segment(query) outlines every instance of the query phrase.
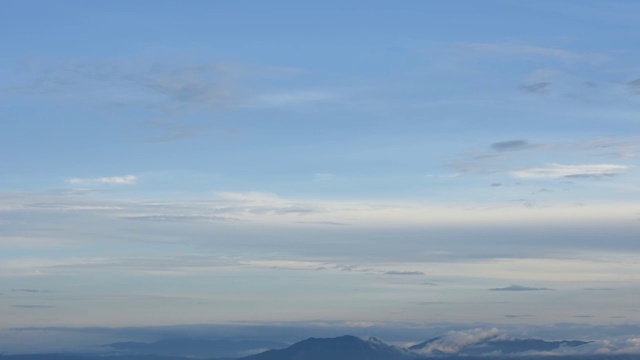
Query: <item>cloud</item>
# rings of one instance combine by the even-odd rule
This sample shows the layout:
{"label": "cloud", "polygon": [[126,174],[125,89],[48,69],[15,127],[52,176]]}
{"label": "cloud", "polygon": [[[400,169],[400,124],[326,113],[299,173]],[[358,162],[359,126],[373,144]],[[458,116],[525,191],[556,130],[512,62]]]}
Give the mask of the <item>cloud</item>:
{"label": "cloud", "polygon": [[517,139],[519,140],[513,140],[498,142],[491,144],[490,149],[497,151],[510,151],[526,149],[533,147],[527,140]]}
{"label": "cloud", "polygon": [[329,101],[334,99],[336,96],[327,92],[310,90],[312,91],[298,91],[267,94],[262,95],[257,98],[256,102],[258,106],[278,107],[297,106]]}
{"label": "cloud", "polygon": [[25,72],[26,82],[10,89],[17,93],[37,93],[77,100],[84,99],[103,106],[120,107],[163,108],[174,111],[195,106],[211,106],[215,107],[228,106],[234,102],[235,88],[233,78],[242,72],[239,67],[230,64],[218,63],[171,65],[148,61],[137,61],[129,59],[122,61],[111,60],[95,61],[78,61],[59,64],[43,64]]}
{"label": "cloud", "polygon": [[17,292],[21,292],[36,293],[40,292],[40,290],[34,289],[13,289],[10,291]]}
{"label": "cloud", "polygon": [[133,175],[127,175],[125,176],[104,177],[96,178],[72,178],[67,180],[67,183],[74,185],[90,185],[95,184],[118,185],[128,185],[135,184],[139,178]]}
{"label": "cloud", "polygon": [[169,222],[205,222],[203,223],[211,222],[215,222],[233,220],[239,220],[233,218],[217,216],[209,216],[187,215],[142,215],[138,216],[121,216],[122,219],[138,221],[146,221]]}
{"label": "cloud", "polygon": [[528,179],[543,179],[566,178],[598,178],[615,176],[631,168],[625,165],[609,164],[575,165],[567,165],[552,163],[546,167],[536,168],[531,168],[511,171],[510,175],[517,178]]}
{"label": "cloud", "polygon": [[425,273],[420,271],[387,271],[383,274],[388,275],[393,275],[408,276],[425,275]]}
{"label": "cloud", "polygon": [[544,291],[551,290],[553,289],[546,288],[526,287],[527,286],[515,285],[516,284],[501,288],[492,288],[488,290],[491,291]]}
{"label": "cloud", "polygon": [[612,291],[616,289],[612,288],[586,288],[582,290],[589,291]]}
{"label": "cloud", "polygon": [[426,343],[423,347],[415,350],[417,352],[421,354],[453,354],[458,352],[465,347],[477,344],[489,340],[507,339],[507,336],[498,329],[494,328],[487,330],[479,328],[465,331],[450,331],[444,335]]}
{"label": "cloud", "polygon": [[516,58],[537,59],[541,58],[546,59],[557,60],[567,62],[585,62],[594,64],[598,64],[608,59],[605,55],[594,53],[579,53],[564,49],[525,44],[486,43],[463,43],[456,46],[457,49],[469,52],[482,54],[497,55],[502,59]]}
{"label": "cloud", "polygon": [[640,94],[640,78],[636,79],[627,83],[627,87],[628,91],[634,94]]}
{"label": "cloud", "polygon": [[516,156],[515,151],[530,151],[535,150],[539,152],[553,153],[557,157],[562,157],[566,155],[580,154],[584,156],[608,157],[622,159],[636,158],[640,157],[640,139],[637,137],[629,137],[625,138],[599,138],[587,140],[551,143],[537,143],[533,144],[524,139],[517,139],[498,142],[489,145],[489,151],[478,151],[462,154],[460,161],[452,163],[451,166],[463,173],[466,172],[501,172],[501,169],[485,169],[485,163],[490,163],[494,165],[513,159]]}
{"label": "cloud", "polygon": [[298,221],[295,223],[304,224],[324,225],[335,226],[348,226],[351,224],[341,222],[327,221]]}
{"label": "cloud", "polygon": [[53,308],[56,306],[48,305],[32,304],[34,305],[11,305],[11,307],[16,308],[35,309]]}
{"label": "cloud", "polygon": [[534,83],[528,84],[523,84],[519,86],[520,90],[528,93],[537,94],[542,94],[546,93],[548,88],[551,84],[550,82],[538,82]]}
{"label": "cloud", "polygon": [[584,356],[607,355],[640,354],[640,337],[630,337],[632,338],[620,339],[610,339],[596,340],[577,347],[561,347],[553,351],[537,352],[533,352],[522,353],[522,355],[544,355],[573,356],[580,355]]}

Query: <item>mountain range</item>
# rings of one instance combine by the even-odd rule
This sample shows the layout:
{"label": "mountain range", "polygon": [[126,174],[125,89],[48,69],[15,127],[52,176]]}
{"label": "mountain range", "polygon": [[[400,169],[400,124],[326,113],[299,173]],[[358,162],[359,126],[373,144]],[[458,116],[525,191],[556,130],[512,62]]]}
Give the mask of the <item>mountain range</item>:
{"label": "mountain range", "polygon": [[[599,355],[588,352],[573,352],[568,350],[579,349],[590,343],[583,341],[548,341],[537,339],[517,339],[498,334],[474,338],[468,334],[449,334],[444,336],[433,338],[406,348],[387,344],[375,338],[363,339],[349,335],[332,338],[310,338],[286,347],[283,343],[259,341],[245,341],[182,339],[169,339],[151,343],[127,342],[109,344],[104,347],[113,351],[99,355],[80,355],[50,354],[24,355],[5,355],[2,360],[180,360],[203,358],[222,360],[221,356],[197,356],[216,352],[220,354],[235,354],[231,356],[224,356],[225,359],[248,360],[409,360],[463,358],[467,360],[496,360],[517,359],[521,360],[548,359],[551,353],[554,360],[640,360],[639,354],[615,355]],[[264,347],[279,347],[246,356],[247,352],[255,352]],[[574,355],[579,353],[586,353],[590,355]]]}

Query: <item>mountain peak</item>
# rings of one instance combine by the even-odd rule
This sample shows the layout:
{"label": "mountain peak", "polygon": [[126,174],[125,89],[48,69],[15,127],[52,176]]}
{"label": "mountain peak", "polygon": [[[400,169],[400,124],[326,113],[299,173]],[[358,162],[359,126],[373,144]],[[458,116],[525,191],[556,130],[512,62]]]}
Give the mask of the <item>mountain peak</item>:
{"label": "mountain peak", "polygon": [[338,359],[363,360],[406,360],[414,357],[406,351],[389,345],[375,338],[371,338],[364,340],[359,337],[348,335],[332,338],[310,338],[299,342],[285,349],[267,351],[263,353],[246,357],[242,360],[315,360]]}

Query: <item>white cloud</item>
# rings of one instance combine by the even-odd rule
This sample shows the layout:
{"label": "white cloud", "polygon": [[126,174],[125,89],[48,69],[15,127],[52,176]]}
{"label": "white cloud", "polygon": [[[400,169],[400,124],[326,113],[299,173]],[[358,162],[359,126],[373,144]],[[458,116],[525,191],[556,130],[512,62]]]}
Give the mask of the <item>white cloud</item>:
{"label": "white cloud", "polygon": [[613,339],[597,340],[578,347],[561,347],[556,350],[545,352],[534,352],[522,353],[522,355],[583,355],[587,356],[596,355],[611,355],[634,354],[640,354],[640,337],[631,337],[633,338],[619,339]]}
{"label": "white cloud", "polygon": [[566,178],[588,178],[614,176],[629,169],[631,167],[625,165],[607,164],[570,165],[552,163],[545,167],[529,168],[509,172],[513,177],[525,179],[543,179]]}
{"label": "white cloud", "polygon": [[423,354],[441,353],[451,354],[456,353],[465,347],[483,342],[490,339],[507,339],[506,335],[496,328],[487,330],[478,328],[466,331],[451,331],[420,349],[416,352]]}
{"label": "white cloud", "polygon": [[277,194],[273,193],[265,192],[250,191],[246,192],[216,192],[215,194],[220,200],[230,202],[255,203],[277,203],[279,204],[285,202]]}
{"label": "white cloud", "polygon": [[131,175],[126,175],[124,176],[103,177],[97,178],[72,178],[67,180],[67,183],[74,185],[84,185],[97,184],[120,185],[126,185],[135,184],[138,180],[137,176]]}

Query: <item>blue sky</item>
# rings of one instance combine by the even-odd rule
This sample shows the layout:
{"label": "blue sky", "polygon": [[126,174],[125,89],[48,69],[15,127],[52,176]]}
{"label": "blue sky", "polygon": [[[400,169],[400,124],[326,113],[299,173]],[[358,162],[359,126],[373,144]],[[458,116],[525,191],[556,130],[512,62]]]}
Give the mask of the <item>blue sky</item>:
{"label": "blue sky", "polygon": [[173,324],[337,320],[369,324],[389,322],[531,324],[578,322],[597,325],[637,324],[640,320],[636,299],[640,294],[640,170],[640,75],[639,58],[640,6],[633,1],[438,1],[326,1],[317,3],[293,1],[108,1],[16,1],[3,4],[0,27],[3,55],[0,60],[0,300],[4,326],[145,326]]}

